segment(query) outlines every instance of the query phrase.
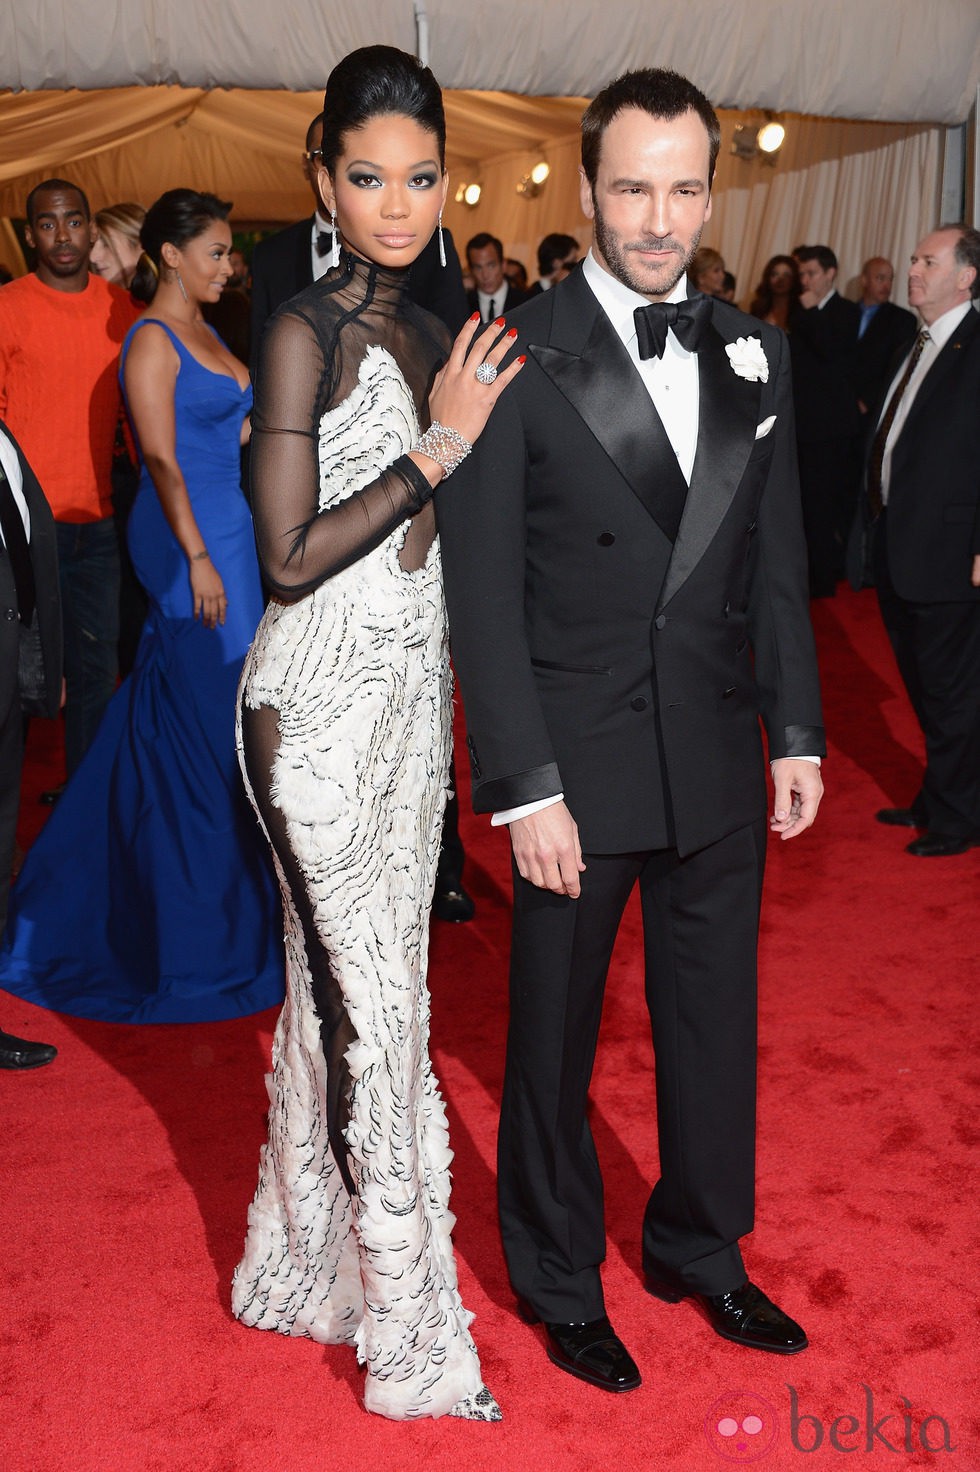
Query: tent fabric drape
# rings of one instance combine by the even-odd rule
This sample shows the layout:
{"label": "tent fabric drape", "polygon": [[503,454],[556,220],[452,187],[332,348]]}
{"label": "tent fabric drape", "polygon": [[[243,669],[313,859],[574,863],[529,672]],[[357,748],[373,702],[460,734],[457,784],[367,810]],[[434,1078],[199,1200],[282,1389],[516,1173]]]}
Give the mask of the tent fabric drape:
{"label": "tent fabric drape", "polygon": [[[127,198],[148,204],[167,188],[188,183],[234,201],[234,220],[279,223],[304,216],[311,204],[299,160],[307,125],[321,106],[320,93],[255,92],[151,87],[88,92],[46,92],[0,97],[0,215],[22,216],[27,191],[44,177],[65,175],[85,188],[95,209]],[[936,223],[944,129],[919,125],[856,122],[784,115],[788,133],[776,166],[733,158],[729,150],[735,124],[761,122],[762,113],[725,111],[712,217],[703,235],[739,278],[739,300],[747,299],[767,257],[805,240],[830,242],[840,257],[843,281],[857,273],[865,257],[880,253],[901,264],[919,238]],[[453,182],[445,218],[461,247],[478,230],[492,230],[535,276],[536,242],[552,229],[574,234],[585,245],[591,234],[579,206],[579,120],[587,99],[541,99],[494,93],[446,93],[449,165]],[[552,173],[540,197],[527,200],[516,193],[517,181],[543,156]],[[473,212],[452,200],[456,183],[479,178],[484,194]],[[15,239],[0,232],[0,261],[22,270]],[[903,272],[899,269],[895,297],[904,301]]]}
{"label": "tent fabric drape", "polygon": [[[566,0],[529,6],[526,0],[424,0],[432,67],[443,86],[456,89],[496,89],[532,95],[592,95],[606,80],[633,66],[670,66],[693,78],[719,107],[756,106],[823,116],[958,124],[967,118],[980,78],[977,0],[936,0],[930,4],[879,0],[739,0],[687,0],[683,6],[661,0]],[[6,0],[0,8],[0,86],[28,89],[178,83],[188,87],[314,90],[322,86],[330,67],[352,47],[382,41],[414,52],[417,42],[413,0],[335,0],[315,7],[300,0],[238,0],[231,6],[205,6],[197,0],[74,0]]]}

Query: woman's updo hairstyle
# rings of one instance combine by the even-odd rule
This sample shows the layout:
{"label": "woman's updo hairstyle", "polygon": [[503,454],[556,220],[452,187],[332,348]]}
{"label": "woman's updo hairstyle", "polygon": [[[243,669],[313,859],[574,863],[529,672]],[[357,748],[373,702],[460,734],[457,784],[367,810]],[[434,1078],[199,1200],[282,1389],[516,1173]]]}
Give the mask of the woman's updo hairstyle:
{"label": "woman's updo hairstyle", "polygon": [[167,242],[180,250],[206,231],[212,222],[228,220],[232,205],[209,193],[180,188],[166,191],[148,210],[140,231],[140,242],[143,248],[130,289],[131,293],[137,300],[147,303],[151,302],[156,292],[161,268],[162,248]]}
{"label": "woman's updo hairstyle", "polygon": [[378,116],[399,115],[409,118],[437,138],[440,166],[445,169],[446,124],[441,90],[432,72],[414,57],[396,48],[382,45],[358,48],[342,59],[329,75],[324,98],[322,143],[322,161],[332,177],[343,148],[343,135]]}

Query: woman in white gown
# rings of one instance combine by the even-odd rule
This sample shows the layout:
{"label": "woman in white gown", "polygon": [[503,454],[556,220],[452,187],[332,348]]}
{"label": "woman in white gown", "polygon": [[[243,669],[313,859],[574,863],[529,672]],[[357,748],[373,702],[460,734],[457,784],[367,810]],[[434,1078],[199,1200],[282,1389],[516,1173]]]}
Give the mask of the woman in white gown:
{"label": "woman in white gown", "polygon": [[448,1128],[428,1054],[427,930],[447,781],[452,689],[431,491],[466,453],[519,364],[495,375],[514,334],[468,322],[450,352],[444,327],[406,297],[407,270],[437,227],[447,187],[441,93],[427,67],[392,47],[369,47],[347,56],[328,78],[320,189],[335,222],[336,259],[324,279],[280,309],[263,339],[253,419],[252,472],[255,533],[272,598],[242,673],[239,746],[247,785],[273,849],[283,891],[288,991],[274,1040],[269,1137],[233,1289],[233,1311],[246,1324],[355,1346],[366,1371],[365,1406],[394,1419],[453,1414],[494,1421],[501,1413],[486,1389],[458,1290],[451,1241]]}

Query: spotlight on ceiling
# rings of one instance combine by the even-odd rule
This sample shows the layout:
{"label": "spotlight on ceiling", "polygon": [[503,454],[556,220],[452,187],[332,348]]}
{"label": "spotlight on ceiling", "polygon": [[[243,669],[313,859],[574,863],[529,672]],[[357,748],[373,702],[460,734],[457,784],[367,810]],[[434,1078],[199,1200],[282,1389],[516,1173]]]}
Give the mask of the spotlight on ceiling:
{"label": "spotlight on ceiling", "polygon": [[734,129],[730,153],[734,156],[747,161],[760,156],[763,162],[774,164],[779,150],[785,139],[785,127],[770,115],[762,125],[744,124],[737,124]]}
{"label": "spotlight on ceiling", "polygon": [[758,148],[763,154],[772,155],[778,152],[785,139],[785,127],[780,123],[771,119],[758,130],[757,139]]}
{"label": "spotlight on ceiling", "polygon": [[474,182],[470,183],[462,182],[456,189],[454,197],[456,203],[464,204],[470,208],[474,208],[479,202],[482,192],[482,185]]}
{"label": "spotlight on ceiling", "polygon": [[516,193],[527,199],[533,199],[540,195],[550,174],[550,165],[542,159],[532,167],[528,174],[523,176],[516,187]]}

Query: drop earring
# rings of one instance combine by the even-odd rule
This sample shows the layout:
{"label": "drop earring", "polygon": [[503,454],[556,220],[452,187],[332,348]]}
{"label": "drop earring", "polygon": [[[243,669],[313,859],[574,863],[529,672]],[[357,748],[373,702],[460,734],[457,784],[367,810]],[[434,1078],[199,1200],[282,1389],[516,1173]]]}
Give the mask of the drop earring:
{"label": "drop earring", "polygon": [[328,264],[329,269],[336,269],[340,263],[340,246],[336,212],[335,210],[331,210],[331,223],[332,241]]}
{"label": "drop earring", "polygon": [[441,267],[445,268],[447,263],[444,241],[442,219],[442,211],[440,210],[437,229],[438,237],[438,252]]}
{"label": "drop earring", "polygon": [[185,304],[188,300],[188,296],[179,272],[175,267],[175,278]]}

